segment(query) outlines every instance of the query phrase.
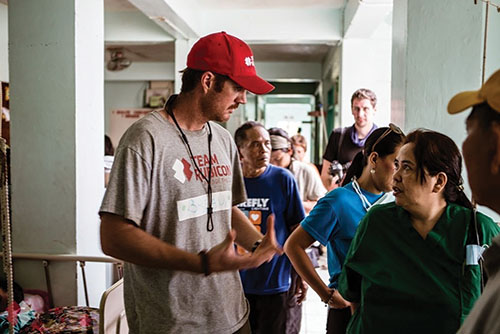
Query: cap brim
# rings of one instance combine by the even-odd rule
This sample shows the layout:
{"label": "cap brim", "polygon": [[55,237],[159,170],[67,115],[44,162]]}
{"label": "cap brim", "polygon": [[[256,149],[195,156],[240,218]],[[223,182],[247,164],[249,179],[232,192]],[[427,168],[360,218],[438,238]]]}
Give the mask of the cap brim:
{"label": "cap brim", "polygon": [[275,87],[263,79],[257,76],[230,76],[230,78],[243,88],[253,93],[258,95],[262,94],[266,94],[272,91]]}
{"label": "cap brim", "polygon": [[452,98],[449,102],[447,108],[449,114],[455,114],[463,111],[475,105],[485,102],[485,99],[480,97],[479,91],[464,91],[466,92],[459,93]]}

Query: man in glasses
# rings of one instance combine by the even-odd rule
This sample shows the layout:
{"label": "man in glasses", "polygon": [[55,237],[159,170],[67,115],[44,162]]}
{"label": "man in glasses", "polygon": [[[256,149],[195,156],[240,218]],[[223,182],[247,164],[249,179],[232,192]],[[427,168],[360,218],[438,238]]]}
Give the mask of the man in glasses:
{"label": "man in glasses", "polygon": [[342,181],[343,171],[347,169],[355,155],[362,150],[367,137],[378,127],[373,122],[374,115],[376,111],[377,98],[374,92],[368,89],[362,88],[355,91],[351,98],[351,110],[355,121],[353,125],[349,127],[335,129],[331,134],[324,154],[321,172],[321,179],[326,189],[330,190],[339,186]]}
{"label": "man in glasses", "polygon": [[[282,246],[292,231],[304,217],[304,211],[296,182],[292,174],[284,168],[277,167],[269,164],[271,149],[271,140],[269,134],[262,124],[251,121],[245,123],[236,130],[235,139],[240,155],[246,190],[248,197],[247,201],[238,206],[259,230],[266,232],[269,227],[265,222],[271,214],[275,216],[277,241]],[[253,334],[266,333],[280,334],[299,333],[300,327],[293,331],[286,328],[290,306],[287,292],[290,288],[291,268],[290,262],[285,255],[281,255],[255,269],[244,270],[240,271],[245,294],[250,303],[250,321]],[[301,302],[306,292],[300,289],[298,298],[294,303]]]}
{"label": "man in glasses", "polygon": [[[456,95],[451,99],[448,105],[448,113],[454,114],[473,107],[466,121],[467,135],[462,147],[470,184],[474,200],[479,204],[485,205],[500,214],[500,69],[485,82],[480,90],[463,92]],[[500,237],[496,237],[491,245],[483,255],[485,268],[488,275],[488,281],[481,297],[476,302],[472,310],[458,333],[500,333],[500,322],[498,318],[500,311]]]}
{"label": "man in glasses", "polygon": [[[243,180],[236,147],[229,133],[219,125],[211,121],[227,121],[240,104],[246,103],[246,89],[258,95],[270,92],[274,87],[256,75],[252,53],[248,45],[236,37],[221,32],[202,37],[192,48],[187,57],[187,68],[183,71],[181,93],[170,98],[163,110],[154,111],[132,125],[123,136],[117,149],[108,187],[100,209],[101,223],[101,242],[104,253],[125,261],[124,288],[126,315],[131,333],[250,333],[248,319],[249,307],[242,290],[238,269],[256,267],[272,259],[275,253],[282,253],[275,239],[272,217],[268,222],[268,231],[265,236],[256,230],[236,205],[246,200]],[[236,255],[234,242],[252,252],[245,255]]]}

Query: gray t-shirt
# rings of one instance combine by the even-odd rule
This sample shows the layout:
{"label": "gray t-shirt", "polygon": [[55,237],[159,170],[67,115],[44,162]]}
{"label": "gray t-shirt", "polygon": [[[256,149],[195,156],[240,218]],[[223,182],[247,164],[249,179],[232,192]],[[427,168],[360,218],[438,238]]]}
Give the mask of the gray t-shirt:
{"label": "gray t-shirt", "polygon": [[[213,203],[213,231],[207,231],[207,184],[199,174],[194,165],[176,127],[165,119],[157,112],[152,112],[132,125],[123,136],[117,149],[108,187],[99,212],[114,213],[134,222],[138,227],[158,238],[188,252],[196,253],[222,242],[231,228],[231,207],[247,200],[236,146],[229,133],[218,124],[210,122],[213,135],[211,146]],[[249,310],[243,292],[238,272],[234,271],[212,274],[207,277],[201,274],[153,268],[126,263],[124,275],[124,289],[126,312],[131,333],[233,333],[247,321]],[[191,147],[195,161],[203,173],[208,173],[208,128],[206,124],[201,131],[184,131]]]}

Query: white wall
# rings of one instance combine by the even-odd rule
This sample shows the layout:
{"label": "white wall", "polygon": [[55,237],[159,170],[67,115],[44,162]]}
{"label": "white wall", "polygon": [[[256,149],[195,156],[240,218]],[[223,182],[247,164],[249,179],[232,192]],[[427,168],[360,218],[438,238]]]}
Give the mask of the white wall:
{"label": "white wall", "polygon": [[[326,112],[330,107],[328,104],[328,99],[327,94],[334,86],[336,80],[340,77],[341,65],[342,49],[340,45],[337,45],[329,51],[322,64],[322,80],[318,88],[320,90],[321,102],[323,106],[323,111]],[[334,114],[334,124],[326,124],[326,117],[320,119],[319,127],[320,125],[319,137],[317,140],[321,157],[327,144],[329,133],[327,133],[328,126],[332,126],[334,128],[340,126],[340,117],[336,114]],[[339,106],[341,102],[337,101],[333,101],[335,105]],[[333,113],[336,113],[335,109]]]}
{"label": "white wall", "polygon": [[392,27],[392,1],[365,1],[349,0],[346,4],[344,15],[344,38],[341,45],[340,104],[340,124],[344,126],[351,125],[353,121],[351,109],[351,97],[354,91],[360,88],[367,88],[375,92],[377,96],[377,104],[374,122],[379,126],[386,126],[390,121],[391,71]]}
{"label": "white wall", "polygon": [[9,80],[8,52],[8,9],[6,5],[0,3],[0,81],[8,82]]}
{"label": "white wall", "polygon": [[[105,133],[110,135],[110,117],[112,110],[119,109],[124,109],[143,108],[144,102],[144,91],[149,87],[149,83],[146,81],[106,81],[104,85],[104,100],[105,122]],[[114,138],[113,136],[112,141],[115,148],[118,144],[119,138]]]}
{"label": "white wall", "polygon": [[377,96],[377,111],[375,115],[375,123],[379,126],[386,126],[390,121],[391,68],[391,39],[347,39],[343,41],[342,48],[341,87],[340,93],[341,111],[341,126],[347,126],[353,124],[353,119],[351,111],[351,97],[354,91],[360,88],[368,88],[375,92]]}
{"label": "white wall", "polygon": [[166,62],[133,62],[128,68],[118,71],[113,71],[105,70],[105,81],[140,81],[155,80],[159,81],[170,80],[174,80],[176,75],[177,75],[174,70],[174,63]]}
{"label": "white wall", "polygon": [[490,8],[489,13],[489,26],[488,31],[487,54],[486,65],[485,80],[493,73],[500,68],[500,15],[494,8]]}
{"label": "white wall", "polygon": [[258,75],[268,80],[297,79],[316,81],[321,81],[322,67],[321,63],[305,62],[259,62],[257,61],[255,65],[257,70]]}
{"label": "white wall", "polygon": [[173,41],[173,38],[164,30],[140,12],[130,12],[126,11],[118,12],[110,12],[106,11],[104,14],[105,32],[105,42],[131,42],[135,43],[148,42],[164,42]]}
{"label": "white wall", "polygon": [[399,0],[396,5],[393,6],[393,19],[392,52],[391,81],[391,121],[396,124],[397,124],[404,130],[405,123],[406,81],[406,68],[407,46],[408,22],[408,0]]}
{"label": "white wall", "polygon": [[[99,209],[104,191],[103,181],[104,131],[104,119],[102,112],[104,105],[104,74],[102,70],[104,63],[104,52],[103,48],[104,36],[104,9],[102,0],[91,0],[81,1],[75,0],[74,46],[75,50],[75,139],[76,192],[75,197],[76,213],[76,254],[87,255],[103,256],[99,240],[100,222],[97,213]],[[106,288],[106,264],[96,263],[88,263],[86,270],[86,280],[93,283],[88,285],[89,302],[95,307],[99,305],[101,295]],[[77,274],[78,280],[78,292],[77,301],[78,305],[85,305],[83,278],[81,272]]]}
{"label": "white wall", "polygon": [[[393,114],[404,115],[404,127],[406,131],[421,127],[432,129],[450,136],[460,148],[466,134],[464,122],[468,112],[457,115],[448,115],[446,109],[449,99],[460,91],[478,89],[481,83],[484,17],[484,4],[476,5],[471,1],[460,0],[423,1],[418,0],[403,0],[394,2],[394,36],[392,100]],[[488,61],[487,74],[491,74],[496,69],[500,68],[500,16],[493,8],[489,8],[491,13],[488,46]],[[498,221],[498,215],[492,215]],[[464,170],[463,177],[467,178]],[[471,194],[468,188],[466,193]]]}
{"label": "white wall", "polygon": [[[481,6],[475,6],[471,1],[463,0],[421,1],[415,0],[408,0],[408,9],[406,14],[399,9],[401,3],[396,1],[394,5],[395,11],[393,16],[406,16],[406,26],[394,26],[395,33],[400,29],[407,30],[407,39],[406,46],[399,44],[394,48],[405,55],[405,60],[395,56],[393,71],[395,80],[393,86],[394,95],[400,97],[399,106],[405,110],[405,129],[410,130],[419,127],[425,127],[441,131],[450,136],[460,143],[465,136],[463,116],[451,117],[446,112],[446,107],[449,100],[455,93],[465,88],[465,83],[469,83],[474,87],[479,87],[480,83],[481,54],[482,46],[481,40],[483,23]],[[407,77],[402,81],[398,76]]]}
{"label": "white wall", "polygon": [[[343,12],[341,9],[319,8],[304,10],[300,8],[278,8],[231,10],[226,10],[222,11],[215,8],[203,12],[201,35],[224,30],[231,34],[239,37],[247,42],[263,40],[269,40],[270,35],[275,41],[299,41],[303,40],[316,41],[336,41],[342,39],[342,16]],[[227,27],[231,27],[230,31]]]}

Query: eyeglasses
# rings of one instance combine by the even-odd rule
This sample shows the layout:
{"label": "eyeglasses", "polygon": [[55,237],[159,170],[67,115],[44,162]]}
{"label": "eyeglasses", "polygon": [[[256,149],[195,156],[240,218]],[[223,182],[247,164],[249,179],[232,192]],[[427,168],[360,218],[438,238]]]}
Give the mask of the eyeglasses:
{"label": "eyeglasses", "polygon": [[404,134],[402,130],[396,125],[392,123],[390,123],[388,128],[375,142],[372,146],[371,148],[371,152],[373,152],[377,144],[384,138],[392,132],[396,133],[396,134],[404,136]]}

